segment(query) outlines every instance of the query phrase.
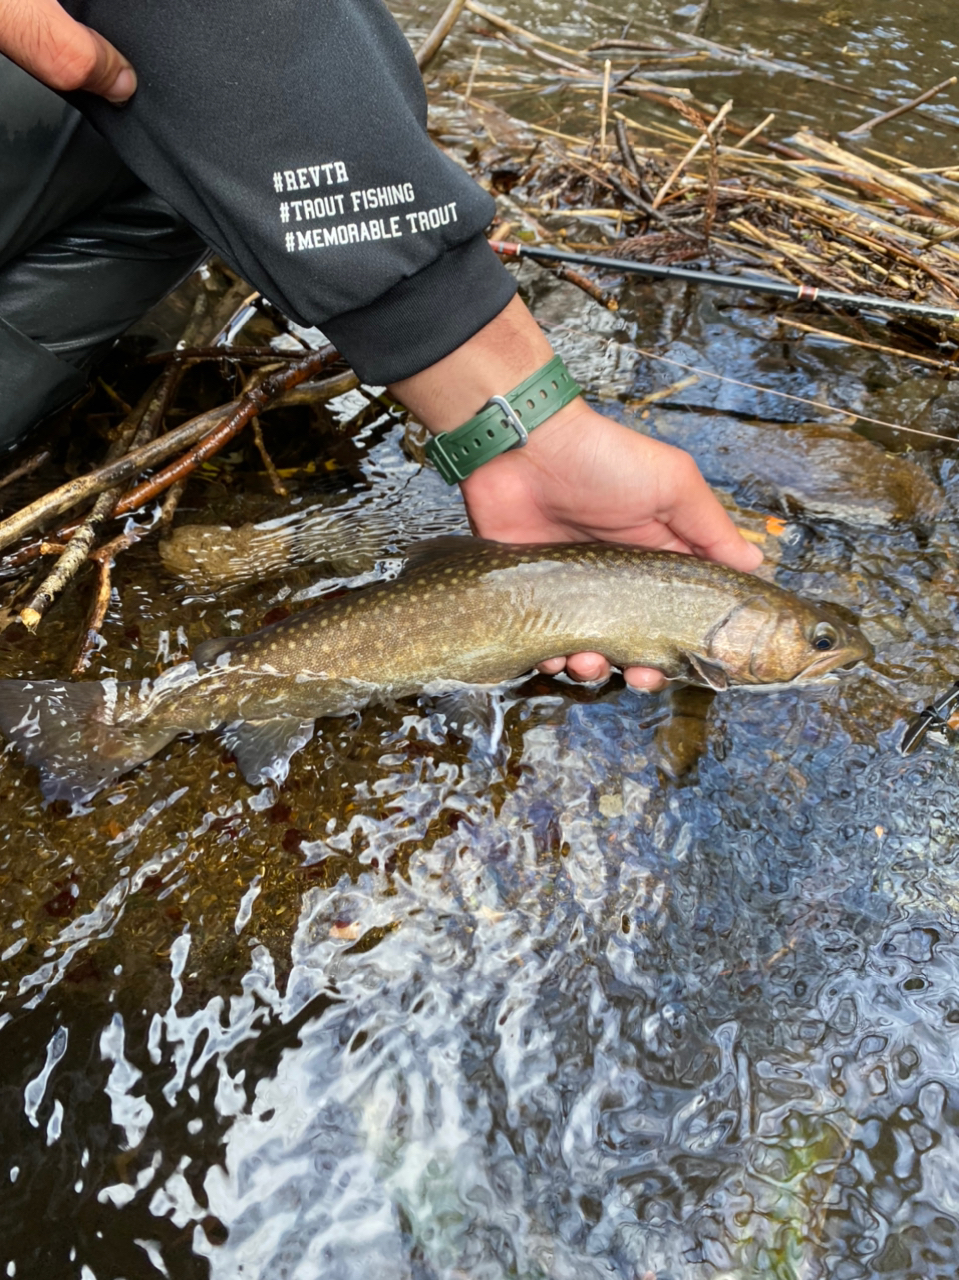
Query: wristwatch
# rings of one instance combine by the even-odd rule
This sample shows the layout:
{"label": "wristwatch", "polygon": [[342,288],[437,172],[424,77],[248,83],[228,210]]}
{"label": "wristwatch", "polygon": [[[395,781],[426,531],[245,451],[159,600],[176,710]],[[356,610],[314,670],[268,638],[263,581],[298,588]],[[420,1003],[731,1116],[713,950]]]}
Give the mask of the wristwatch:
{"label": "wristwatch", "polygon": [[492,396],[482,410],[458,428],[432,437],[426,446],[425,454],[449,485],[461,482],[480,466],[510,449],[525,446],[532,431],[581,393],[581,389],[567,369],[561,357],[556,356],[504,396]]}

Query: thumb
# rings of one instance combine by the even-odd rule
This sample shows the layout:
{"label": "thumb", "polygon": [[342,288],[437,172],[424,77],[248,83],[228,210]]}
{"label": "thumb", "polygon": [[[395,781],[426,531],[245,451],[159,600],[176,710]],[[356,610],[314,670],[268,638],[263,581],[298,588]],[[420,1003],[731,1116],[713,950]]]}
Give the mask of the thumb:
{"label": "thumb", "polygon": [[0,0],[0,50],[41,82],[58,91],[84,90],[101,96],[114,103],[122,103],[136,90],[136,76],[128,60],[111,44],[98,33],[74,20],[53,0]]}

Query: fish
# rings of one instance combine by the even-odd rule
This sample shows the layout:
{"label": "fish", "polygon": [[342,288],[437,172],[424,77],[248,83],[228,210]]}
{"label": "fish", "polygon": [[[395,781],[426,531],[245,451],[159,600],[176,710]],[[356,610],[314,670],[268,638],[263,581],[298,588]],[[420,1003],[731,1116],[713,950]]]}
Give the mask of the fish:
{"label": "fish", "polygon": [[242,637],[214,638],[199,645],[190,660],[171,667],[156,678],[139,681],[0,680],[0,730],[28,764],[38,767],[46,799],[82,800],[148,759],[180,735],[220,729],[247,782],[283,781],[293,754],[309,742],[320,717],[348,715],[375,701],[388,703],[414,694],[443,697],[457,691],[501,686],[524,675],[546,658],[598,650],[615,666],[643,665],[659,668],[667,677],[721,691],[733,686],[805,685],[871,656],[871,645],[838,608],[807,600],[756,577],[685,555],[611,543],[503,544],[467,537],[447,537],[418,544],[400,576],[324,602]]}

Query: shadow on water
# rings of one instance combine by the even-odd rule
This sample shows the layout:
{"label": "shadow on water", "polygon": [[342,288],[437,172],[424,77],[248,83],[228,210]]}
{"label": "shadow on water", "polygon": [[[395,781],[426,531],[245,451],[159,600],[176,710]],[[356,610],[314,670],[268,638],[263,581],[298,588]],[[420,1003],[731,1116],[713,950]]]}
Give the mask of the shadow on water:
{"label": "shadow on water", "polygon": [[[699,384],[654,412],[634,405],[659,378],[634,349],[652,347],[764,386],[830,398],[887,420],[943,411],[951,386],[855,350],[773,343],[769,314],[659,285],[632,288],[616,318],[525,268],[524,284],[579,377],[602,391],[604,410],[689,447],[733,503],[778,517],[765,547],[781,584],[853,608],[878,651],[873,669],[820,692],[639,697],[617,682],[595,691],[537,678],[507,714],[503,755],[486,763],[415,702],[324,725],[281,787],[248,787],[216,738],[181,739],[77,814],[41,806],[35,776],[11,754],[0,757],[0,1175],[5,1275],[56,1280],[295,1278],[634,1280],[953,1278],[959,1253],[959,884],[954,816],[958,757],[941,747],[904,760],[894,749],[905,716],[955,676],[957,475],[949,450],[871,455],[894,496],[941,495],[938,515],[854,503],[880,485],[868,463],[847,511],[816,507],[836,486],[809,455],[802,488],[772,476],[780,434],[764,460],[762,439],[808,417],[750,390]],[[200,590],[162,576],[152,542],[127,553],[92,677],[152,675],[211,635],[249,630],[332,580],[308,564],[246,585]],[[315,511],[333,491],[383,510],[402,502],[408,527],[463,528],[458,501],[402,451],[402,426],[381,413],[353,440],[329,444],[330,470],[292,480],[294,510]],[[178,519],[237,523],[287,516],[288,505],[230,484],[229,459],[188,490]],[[69,598],[43,624],[40,650],[10,629],[0,639],[2,675],[62,675],[82,617]],[[705,30],[718,40],[763,19],[746,4]],[[823,6],[792,6],[791,22],[819,40]],[[731,465],[748,431],[750,467]]]}

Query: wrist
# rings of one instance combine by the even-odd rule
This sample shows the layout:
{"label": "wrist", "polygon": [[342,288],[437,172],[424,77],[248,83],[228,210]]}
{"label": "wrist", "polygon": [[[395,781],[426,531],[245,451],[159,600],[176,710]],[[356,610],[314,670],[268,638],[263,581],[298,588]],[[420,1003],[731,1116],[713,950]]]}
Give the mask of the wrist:
{"label": "wrist", "polygon": [[452,431],[436,434],[426,445],[426,456],[448,484],[461,483],[477,470],[504,454],[527,447],[532,432],[580,395],[580,388],[559,355],[553,358],[504,395],[493,395],[480,411]]}
{"label": "wrist", "polygon": [[523,303],[515,297],[500,314],[455,351],[421,372],[389,386],[390,394],[411,410],[433,435],[454,430],[482,410],[492,396],[504,396],[552,359],[554,354],[551,345]]}

